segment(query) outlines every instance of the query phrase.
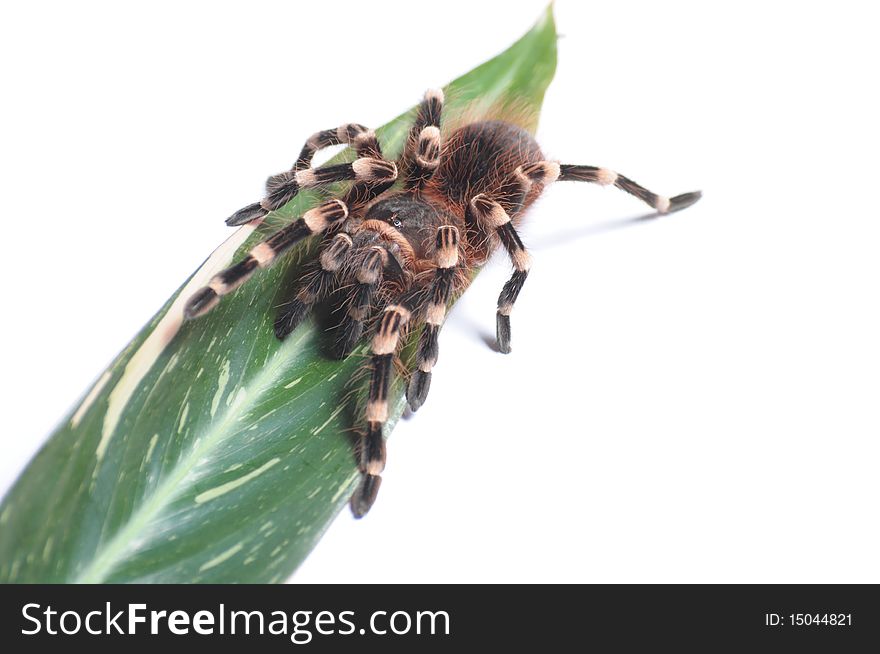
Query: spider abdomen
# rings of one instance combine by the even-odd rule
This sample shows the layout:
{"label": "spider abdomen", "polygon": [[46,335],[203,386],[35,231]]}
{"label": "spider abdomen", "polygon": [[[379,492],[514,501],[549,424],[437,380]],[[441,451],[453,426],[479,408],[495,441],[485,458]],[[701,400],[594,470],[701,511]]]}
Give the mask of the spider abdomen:
{"label": "spider abdomen", "polygon": [[[543,153],[534,138],[524,128],[502,121],[491,120],[470,123],[453,132],[444,142],[439,165],[429,184],[431,190],[446,199],[463,212],[469,200],[476,195],[485,193],[493,195],[502,205],[506,204],[508,193],[501,188],[506,180],[510,180],[518,167],[543,160]],[[541,191],[537,184],[528,195],[523,206],[527,207]]]}

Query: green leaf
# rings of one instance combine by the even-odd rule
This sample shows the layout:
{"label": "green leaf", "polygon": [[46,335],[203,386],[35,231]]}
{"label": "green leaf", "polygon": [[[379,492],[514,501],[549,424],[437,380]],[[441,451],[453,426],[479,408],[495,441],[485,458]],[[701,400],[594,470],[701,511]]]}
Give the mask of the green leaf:
{"label": "green leaf", "polygon": [[[363,385],[364,347],[341,363],[325,356],[322,333],[308,322],[280,343],[272,331],[273,309],[279,301],[279,288],[295,276],[309,248],[260,273],[203,319],[182,324],[182,306],[191,293],[265,235],[314,204],[318,196],[304,194],[270,217],[264,225],[242,227],[214,252],[113,363],[35,457],[0,506],[0,582],[279,582],[290,576],[348,500],[358,480],[350,429],[357,423],[353,389]],[[550,7],[534,28],[506,51],[446,86],[445,121],[491,107],[514,106],[532,129],[556,63],[556,32]],[[377,131],[390,157],[400,153],[412,115],[412,109]],[[399,379],[391,391],[392,427],[403,410],[403,383]]]}

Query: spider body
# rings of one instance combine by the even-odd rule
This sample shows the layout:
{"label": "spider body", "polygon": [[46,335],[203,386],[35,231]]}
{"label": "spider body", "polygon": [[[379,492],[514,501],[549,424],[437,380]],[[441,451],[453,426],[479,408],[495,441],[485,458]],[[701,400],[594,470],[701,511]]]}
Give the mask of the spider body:
{"label": "spider body", "polygon": [[[414,412],[425,402],[439,353],[438,338],[450,298],[466,289],[473,272],[499,247],[508,252],[514,271],[500,293],[496,314],[498,350],[510,352],[510,314],[529,273],[530,257],[516,230],[527,209],[552,181],[584,181],[615,186],[639,198],[662,214],[684,208],[700,199],[698,191],[669,198],[655,194],[622,175],[596,166],[568,165],[546,160],[538,144],[526,130],[498,119],[468,122],[441,139],[442,91],[428,91],[420,105],[401,159],[395,163],[385,159],[375,134],[358,123],[316,133],[305,144],[292,170],[268,178],[266,198],[239,211],[226,221],[233,226],[259,219],[293,198],[300,189],[345,181],[354,182],[341,198],[327,200],[253,248],[247,257],[219,274],[189,300],[185,312],[188,319],[204,314],[261,268],[266,267],[297,242],[321,234],[321,252],[298,281],[275,319],[275,334],[281,339],[294,330],[319,302],[341,301],[335,353],[347,357],[368,331],[372,330],[369,397],[364,410],[364,429],[358,443],[358,462],[363,478],[350,503],[356,517],[364,515],[375,500],[385,462],[384,425],[388,418],[388,393],[394,370],[393,362],[405,330],[421,327],[415,367],[407,384],[407,401]],[[359,158],[350,163],[312,169],[311,160],[318,149],[343,143],[353,146]],[[391,188],[401,179],[403,188]]]}

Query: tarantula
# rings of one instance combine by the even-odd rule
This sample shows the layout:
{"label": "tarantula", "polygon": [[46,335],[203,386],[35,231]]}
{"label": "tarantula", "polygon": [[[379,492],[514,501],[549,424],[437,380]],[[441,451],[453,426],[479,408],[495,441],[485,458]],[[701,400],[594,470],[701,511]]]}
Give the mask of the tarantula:
{"label": "tarantula", "polygon": [[[386,459],[383,426],[388,417],[388,391],[393,371],[393,360],[404,331],[422,325],[416,360],[405,394],[413,412],[425,402],[438,354],[438,336],[451,297],[467,288],[473,270],[485,262],[500,243],[509,255],[514,271],[499,295],[496,317],[498,350],[507,354],[511,348],[510,314],[529,273],[530,257],[516,230],[527,208],[553,181],[580,181],[617,186],[663,214],[689,207],[702,196],[698,191],[669,197],[659,196],[619,173],[595,166],[562,164],[545,159],[538,144],[527,131],[506,121],[484,120],[468,123],[443,136],[440,129],[444,96],[440,90],[429,90],[421,102],[401,159],[395,162],[384,159],[376,133],[356,123],[318,132],[308,139],[291,170],[268,178],[265,198],[234,213],[226,223],[237,226],[260,218],[291,200],[302,189],[350,180],[353,184],[342,198],[329,199],[255,246],[243,260],[221,272],[187,301],[185,317],[199,317],[243,283],[259,268],[264,268],[299,241],[315,235],[324,236],[320,252],[298,282],[291,299],[280,308],[274,327],[279,339],[292,332],[315,305],[337,292],[348,296],[339,332],[335,353],[345,358],[361,339],[372,316],[377,316],[372,341],[371,378],[365,414],[366,430],[359,438],[358,461],[363,477],[350,502],[355,517],[362,517],[375,501]],[[340,144],[351,145],[358,156],[353,162],[313,168],[310,161],[319,149]],[[391,189],[400,175],[403,188]]]}

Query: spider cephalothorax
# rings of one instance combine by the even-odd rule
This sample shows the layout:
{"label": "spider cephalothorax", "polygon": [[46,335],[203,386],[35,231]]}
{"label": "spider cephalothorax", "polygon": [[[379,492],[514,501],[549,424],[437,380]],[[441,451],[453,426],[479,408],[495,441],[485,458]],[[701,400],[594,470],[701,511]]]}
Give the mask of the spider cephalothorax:
{"label": "spider cephalothorax", "polygon": [[[516,230],[527,207],[554,181],[584,181],[619,187],[662,213],[683,209],[700,199],[698,191],[668,198],[651,192],[627,178],[608,169],[547,161],[530,133],[510,123],[487,119],[463,125],[441,140],[440,123],[443,93],[435,90],[425,93],[402,157],[397,163],[384,159],[375,133],[355,123],[316,133],[307,142],[292,170],[269,178],[266,197],[231,216],[226,222],[234,226],[259,219],[292,199],[301,189],[350,180],[354,183],[341,199],[329,199],[254,247],[246,258],[216,276],[187,302],[186,317],[202,315],[260,268],[267,266],[294,244],[314,234],[324,239],[317,259],[309,264],[290,300],[281,307],[274,326],[279,339],[291,333],[316,304],[335,294],[345,294],[345,309],[338,331],[336,354],[346,357],[360,341],[368,325],[373,329],[370,385],[358,458],[363,478],[350,503],[355,516],[366,514],[375,499],[385,462],[383,427],[388,417],[388,390],[394,369],[393,362],[404,331],[421,325],[416,362],[407,386],[407,402],[416,411],[426,399],[438,353],[438,336],[450,298],[465,289],[473,272],[500,244],[510,256],[514,270],[499,296],[496,315],[498,350],[510,352],[510,315],[530,268],[530,257]],[[359,157],[351,163],[312,168],[311,159],[318,149],[343,143],[351,145]],[[392,188],[400,176],[403,188]]]}

